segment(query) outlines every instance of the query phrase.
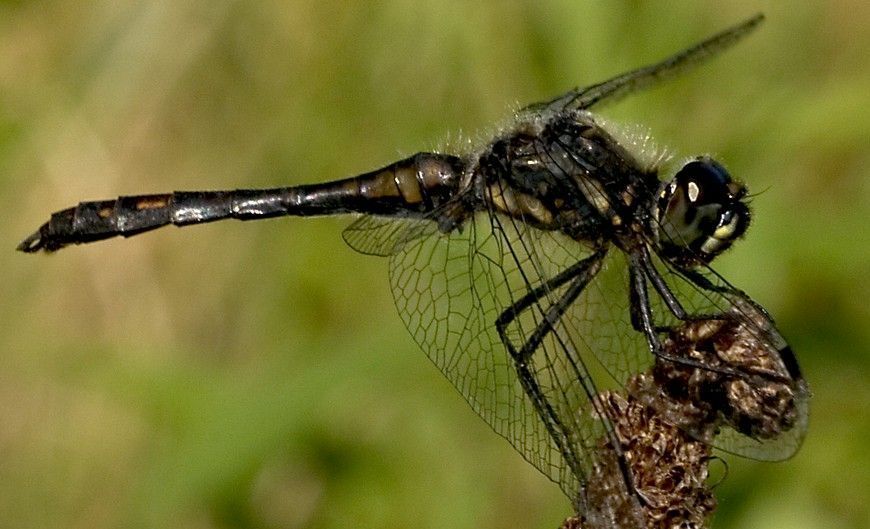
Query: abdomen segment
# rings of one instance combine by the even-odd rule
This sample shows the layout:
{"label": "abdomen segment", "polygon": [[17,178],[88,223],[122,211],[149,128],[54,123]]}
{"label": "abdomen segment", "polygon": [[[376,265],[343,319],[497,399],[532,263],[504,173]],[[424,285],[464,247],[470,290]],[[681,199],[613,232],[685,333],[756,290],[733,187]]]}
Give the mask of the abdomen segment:
{"label": "abdomen segment", "polygon": [[127,237],[170,224],[181,226],[210,222],[229,218],[248,220],[290,215],[299,216],[357,213],[399,217],[422,216],[449,200],[458,191],[463,172],[463,163],[458,157],[429,153],[421,153],[375,171],[346,179],[320,184],[258,190],[199,191],[120,197],[114,200],[83,202],[73,207],[54,213],[49,220],[16,247],[23,252],[54,251],[68,245],[91,242],[119,235]]}

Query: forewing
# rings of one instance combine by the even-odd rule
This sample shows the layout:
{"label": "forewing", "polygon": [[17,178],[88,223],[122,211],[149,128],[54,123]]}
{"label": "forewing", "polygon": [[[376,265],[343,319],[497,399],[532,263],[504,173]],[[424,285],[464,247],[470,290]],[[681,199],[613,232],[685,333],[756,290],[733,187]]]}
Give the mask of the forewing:
{"label": "forewing", "polygon": [[765,19],[761,13],[751,18],[658,63],[631,71],[598,84],[572,90],[550,101],[533,105],[527,108],[531,110],[549,109],[555,111],[570,109],[587,109],[597,104],[605,102],[612,103],[634,92],[646,89],[696,66],[715,56],[736,43],[755,29]]}
{"label": "forewing", "polygon": [[[791,457],[800,446],[807,428],[810,393],[807,384],[800,374],[796,362],[788,345],[777,329],[773,320],[765,310],[749,298],[746,294],[729,283],[711,268],[703,266],[690,271],[681,270],[655,258],[655,266],[691,317],[729,315],[740,321],[742,338],[750,340],[757,344],[758,362],[762,361],[761,355],[768,357],[764,361],[771,370],[784,375],[788,380],[784,383],[794,395],[793,423],[773,437],[750,436],[726,425],[714,440],[714,446],[724,451],[759,460],[782,460]],[[665,306],[659,296],[654,296],[653,310],[658,325],[676,326],[680,323]],[[766,383],[762,378],[749,382],[757,387]]]}

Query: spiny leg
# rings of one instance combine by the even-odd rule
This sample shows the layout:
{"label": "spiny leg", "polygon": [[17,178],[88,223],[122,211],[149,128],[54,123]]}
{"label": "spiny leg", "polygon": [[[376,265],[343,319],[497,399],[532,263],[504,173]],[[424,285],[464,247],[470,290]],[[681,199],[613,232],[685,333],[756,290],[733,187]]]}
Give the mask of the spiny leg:
{"label": "spiny leg", "polygon": [[[705,291],[714,292],[727,297],[730,295],[737,295],[741,297],[756,310],[765,315],[765,317],[769,318],[765,309],[746,297],[742,292],[736,290],[713,284],[708,278],[702,275],[695,270],[681,270],[681,273],[698,287]],[[792,379],[798,379],[802,378],[801,372],[793,352],[787,343],[777,350],[788,371]],[[707,319],[723,319],[726,317],[723,313],[718,316],[713,316]],[[689,320],[696,319],[703,319],[702,317],[694,316],[689,316]]]}
{"label": "spiny leg", "polygon": [[[653,264],[647,249],[643,248],[640,254],[639,262],[643,269],[646,276],[650,281],[662,300],[673,315],[682,322],[699,321],[720,320],[723,318],[722,314],[689,314],[684,308],[662,276]],[[665,326],[655,326],[657,332],[667,332],[672,328]],[[689,278],[695,281],[695,277],[704,277],[697,274],[694,274]],[[635,330],[643,330],[636,326],[635,326]],[[705,278],[703,282],[710,283]]]}
{"label": "spiny leg", "polygon": [[[653,314],[646,282],[646,270],[644,264],[634,257],[629,263],[630,281],[630,315],[633,327],[645,335],[651,353],[662,360],[732,376],[745,376],[730,368],[713,367],[685,358],[676,357],[668,354],[664,351],[658,333],[670,331],[670,327],[660,328],[655,326]],[[690,319],[699,318],[693,315]]]}
{"label": "spiny leg", "polygon": [[[514,360],[523,389],[532,400],[549,433],[576,475],[582,476],[583,472],[573,446],[565,444],[570,438],[561,420],[546,399],[536,378],[528,366],[528,359],[539,350],[544,340],[551,332],[563,348],[568,349],[556,331],[556,325],[599,271],[607,249],[603,248],[591,256],[579,262],[540,286],[530,291],[501,314],[495,323],[502,341]],[[506,334],[506,327],[550,291],[563,285],[568,281],[573,281],[564,294],[547,308],[542,319],[518,351]],[[639,491],[627,462],[622,456],[621,444],[614,431],[606,426],[606,435],[613,450],[627,489],[633,493],[642,506],[648,502]],[[583,368],[577,365],[574,359],[569,357],[565,360],[571,364],[590,401],[595,402],[596,394]]]}
{"label": "spiny leg", "polygon": [[686,321],[687,317],[687,313],[669,287],[662,276],[658,272],[652,264],[647,248],[643,246],[640,256],[640,262],[646,275],[649,279],[657,292],[673,315],[681,321]]}
{"label": "spiny leg", "polygon": [[[514,359],[518,362],[524,363],[538,347],[547,333],[554,329],[555,324],[564,312],[600,270],[602,261],[607,252],[607,248],[603,247],[590,256],[581,260],[527,293],[500,314],[495,323],[499,335],[504,344],[511,352]],[[576,281],[563,296],[549,307],[542,322],[538,324],[530,339],[524,344],[520,351],[516,350],[506,333],[507,326],[514,321],[526,310],[537,303],[551,292],[572,280]]]}
{"label": "spiny leg", "polygon": [[[529,367],[528,360],[540,346],[544,339],[554,328],[562,316],[600,269],[603,257],[606,253],[606,249],[602,249],[555,276],[542,285],[530,291],[503,312],[496,321],[496,327],[502,341],[512,358],[524,391],[532,401],[547,430],[572,470],[579,476],[583,476],[583,470],[572,446],[567,443],[570,434],[545,396],[535,376]],[[569,282],[573,281],[564,294],[546,310],[543,320],[539,322],[529,338],[518,351],[507,335],[506,327],[518,318],[521,313],[538,303],[547,293]]]}
{"label": "spiny leg", "polygon": [[[500,335],[504,338],[503,332],[507,326],[518,317],[521,313],[551,292],[580,275],[588,274],[590,280],[597,272],[600,267],[600,262],[606,254],[607,248],[602,248],[592,255],[579,261],[562,272],[551,278],[541,285],[529,291],[500,314],[495,323]],[[590,269],[595,266],[595,271],[590,274]]]}

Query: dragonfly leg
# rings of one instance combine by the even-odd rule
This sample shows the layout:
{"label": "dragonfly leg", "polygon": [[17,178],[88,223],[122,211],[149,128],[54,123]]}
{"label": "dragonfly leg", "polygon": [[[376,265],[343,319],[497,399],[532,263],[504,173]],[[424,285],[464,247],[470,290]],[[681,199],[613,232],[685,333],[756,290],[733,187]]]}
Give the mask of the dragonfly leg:
{"label": "dragonfly leg", "polygon": [[630,292],[630,315],[633,327],[645,335],[651,352],[657,356],[662,356],[662,346],[658,335],[659,331],[655,326],[646,282],[645,271],[642,264],[633,259],[629,264]]}
{"label": "dragonfly leg", "polygon": [[[645,274],[652,284],[654,288],[670,311],[676,318],[684,322],[718,320],[724,319],[722,314],[690,314],[686,311],[660,273],[652,263],[647,249],[643,248],[639,261],[643,268]],[[692,271],[683,271],[689,279],[696,283],[704,289],[718,291],[706,278]],[[666,326],[656,326],[657,332],[666,332],[672,329]],[[642,330],[636,326],[636,330]]]}
{"label": "dragonfly leg", "polygon": [[686,321],[688,317],[687,313],[679,301],[666,283],[664,279],[658,272],[651,262],[647,247],[643,247],[640,257],[640,262],[646,275],[649,279],[655,289],[673,315],[681,321]]}
{"label": "dragonfly leg", "polygon": [[[565,425],[546,397],[528,361],[532,355],[541,345],[544,339],[555,327],[561,317],[600,269],[606,249],[602,249],[589,257],[580,261],[540,286],[530,291],[503,312],[495,322],[500,338],[513,360],[519,379],[524,391],[531,400],[547,430],[575,475],[583,477],[584,471],[575,450],[571,432]],[[507,326],[518,318],[525,310],[539,305],[541,299],[553,290],[570,281],[572,282],[564,294],[544,311],[544,318],[537,325],[531,335],[518,350],[507,334]],[[581,377],[580,383],[585,385],[588,383]]]}
{"label": "dragonfly leg", "polygon": [[[659,338],[659,333],[669,331],[669,327],[660,328],[655,326],[653,312],[646,283],[648,272],[641,259],[632,259],[629,265],[630,271],[630,313],[633,326],[645,335],[651,353],[662,360],[676,363],[699,369],[718,372],[725,375],[742,376],[736,371],[731,369],[711,366],[685,358],[676,357],[665,352]],[[692,320],[704,318],[709,319],[719,319],[723,316],[703,317],[693,315],[688,319]],[[667,291],[672,295],[662,279],[656,272],[656,276]]]}
{"label": "dragonfly leg", "polygon": [[[502,313],[497,320],[496,326],[502,341],[514,361],[518,376],[525,392],[532,401],[542,421],[568,464],[577,476],[583,476],[584,472],[575,448],[572,435],[547,399],[529,362],[535,352],[540,350],[545,338],[552,332],[556,340],[567,350],[567,346],[556,331],[556,326],[562,317],[600,270],[607,249],[602,248],[590,257],[580,261],[540,286],[530,291]],[[537,307],[544,316],[518,350],[507,334],[507,326],[530,307]],[[621,442],[609,424],[605,429],[608,442],[615,454],[627,491],[636,496],[638,502],[642,505],[648,503],[636,486],[633,474],[622,454]],[[571,365],[590,402],[597,408],[597,396],[596,391],[584,368],[570,357],[565,360]],[[571,282],[566,291],[545,310],[540,304],[541,299],[570,280]],[[604,418],[607,414],[598,409]]]}
{"label": "dragonfly leg", "polygon": [[[500,337],[507,347],[514,348],[506,334],[506,328],[511,323],[522,313],[530,307],[537,304],[551,292],[577,277],[585,276],[586,280],[580,290],[595,276],[600,268],[601,262],[607,251],[605,247],[594,254],[578,262],[557,275],[551,278],[541,285],[529,291],[512,305],[503,311],[497,319],[495,323]],[[541,335],[532,349],[525,355],[520,355],[523,361],[531,354],[540,342],[544,335]],[[550,330],[546,328],[545,334]],[[579,295],[579,291],[573,296]],[[527,349],[524,345],[523,350]]]}
{"label": "dragonfly leg", "polygon": [[[765,309],[747,298],[742,292],[729,289],[719,285],[714,284],[706,277],[694,270],[684,270],[680,272],[688,279],[701,289],[720,294],[727,297],[736,295],[742,298],[745,302],[752,306],[754,310],[759,312],[766,318],[770,319]],[[778,351],[791,377],[796,380],[802,378],[801,373],[793,352],[787,344],[782,344]],[[722,319],[726,316],[720,314],[717,316],[697,316],[689,315],[686,321],[705,319]]]}

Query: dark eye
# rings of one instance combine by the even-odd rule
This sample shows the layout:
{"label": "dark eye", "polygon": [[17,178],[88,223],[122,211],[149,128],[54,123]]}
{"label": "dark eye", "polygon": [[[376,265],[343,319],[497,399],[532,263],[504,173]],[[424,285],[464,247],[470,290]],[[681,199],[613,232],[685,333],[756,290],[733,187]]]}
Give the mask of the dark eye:
{"label": "dark eye", "polygon": [[686,163],[677,173],[674,178],[661,192],[657,206],[657,224],[658,242],[664,254],[688,262],[708,262],[730,246],[732,242],[745,232],[749,221],[749,210],[743,202],[746,192],[744,185],[733,180],[725,168],[711,158],[701,157]]}
{"label": "dark eye", "polygon": [[685,189],[687,197],[691,203],[696,205],[715,204],[722,204],[728,200],[728,185],[731,181],[731,177],[723,167],[712,159],[699,159],[690,162],[683,166],[675,177],[677,185]]}

